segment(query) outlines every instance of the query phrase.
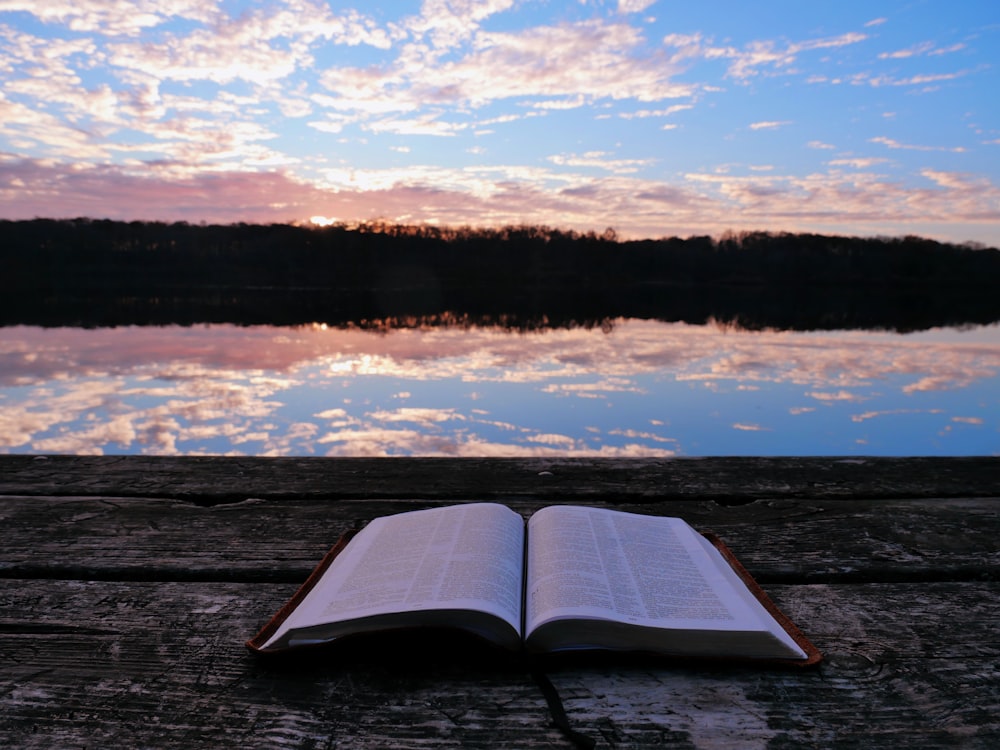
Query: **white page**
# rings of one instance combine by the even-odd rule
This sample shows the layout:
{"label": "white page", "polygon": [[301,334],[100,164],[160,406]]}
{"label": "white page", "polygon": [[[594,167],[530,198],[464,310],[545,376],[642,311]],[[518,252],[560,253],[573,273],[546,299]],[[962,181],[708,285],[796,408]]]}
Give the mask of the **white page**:
{"label": "white page", "polygon": [[485,611],[504,619],[520,634],[524,525],[522,516],[500,504],[476,503],[417,511],[378,518],[355,536],[316,585],[268,643],[276,642],[290,629],[397,612],[443,609],[471,609]]}
{"label": "white page", "polygon": [[711,558],[693,530],[681,519],[653,517],[600,509],[571,506],[552,506],[535,513],[529,524],[526,633],[547,621],[582,617],[611,620],[646,626],[701,630],[764,630],[768,629]]}
{"label": "white page", "polygon": [[783,645],[795,652],[804,659],[806,654],[794,639],[772,616],[742,581],[737,573],[710,541],[698,533],[696,537],[705,549],[709,557],[714,561],[721,572],[732,584],[735,592],[742,597],[748,608],[758,613],[760,619],[766,624],[768,628]]}

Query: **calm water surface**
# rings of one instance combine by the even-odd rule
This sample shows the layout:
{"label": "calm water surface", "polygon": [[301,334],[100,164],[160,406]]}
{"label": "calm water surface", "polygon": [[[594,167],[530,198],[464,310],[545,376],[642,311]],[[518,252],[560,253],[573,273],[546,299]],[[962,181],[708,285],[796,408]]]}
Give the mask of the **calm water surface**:
{"label": "calm water surface", "polygon": [[580,328],[514,334],[499,329],[444,327],[377,332],[319,326],[292,328],[262,326],[134,327],[95,329],[0,327],[0,451],[5,453],[485,456],[907,455],[995,455],[1000,453],[1000,326],[933,330],[905,335],[883,332],[756,332],[639,320],[619,320],[604,330]]}

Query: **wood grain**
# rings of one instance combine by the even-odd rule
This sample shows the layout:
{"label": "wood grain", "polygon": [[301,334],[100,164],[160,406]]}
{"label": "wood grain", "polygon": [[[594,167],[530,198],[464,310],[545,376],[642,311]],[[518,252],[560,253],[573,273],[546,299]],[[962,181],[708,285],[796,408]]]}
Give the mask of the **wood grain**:
{"label": "wood grain", "polygon": [[560,459],[392,458],[258,458],[107,456],[9,456],[0,456],[0,495],[156,497],[183,498],[206,504],[277,497],[450,499],[532,497],[615,501],[626,497],[635,502],[656,502],[672,498],[696,498],[735,503],[764,498],[838,498],[1000,497],[1000,459],[994,457],[906,458],[859,457],[801,458]]}
{"label": "wood grain", "polygon": [[[339,662],[335,655],[272,667],[247,653],[241,644],[284,599],[289,587],[274,584],[69,582],[0,580],[0,660],[0,744],[6,747],[42,748],[108,745],[145,747],[516,747],[565,746],[551,724],[540,692],[522,668],[422,656],[409,663],[362,654]],[[606,746],[755,747],[987,747],[1000,733],[996,704],[1000,650],[995,627],[1000,618],[1000,584],[849,584],[772,587],[770,593],[809,633],[828,658],[817,671],[783,671],[631,662],[564,667],[550,673],[574,724]]]}
{"label": "wood grain", "polygon": [[781,607],[823,651],[826,661],[815,671],[789,671],[659,663],[618,657],[562,665],[550,673],[575,727],[605,747],[772,748],[991,748],[1000,746],[1000,582],[1000,459],[757,458],[656,460],[305,459],[29,456],[0,456],[0,747],[315,748],[566,747],[523,660],[464,648],[453,638],[443,652],[386,643],[271,664],[249,655],[242,644],[286,600],[344,528],[387,513],[473,500],[503,501],[526,516],[551,503],[579,503],[682,518],[723,538]]}
{"label": "wood grain", "polygon": [[[359,501],[296,499],[253,500],[207,507],[176,500],[130,498],[0,497],[0,522],[17,533],[7,533],[0,561],[0,575],[27,577],[138,580],[196,580],[301,581],[345,529],[379,516],[452,502],[408,499]],[[710,501],[678,500],[655,504],[586,502],[590,505],[683,518],[696,527],[719,534],[761,582],[814,582],[1000,579],[1000,502],[986,498],[865,501],[841,499],[759,500],[747,505],[723,506]],[[526,516],[547,504],[543,499],[511,499],[506,503]]]}

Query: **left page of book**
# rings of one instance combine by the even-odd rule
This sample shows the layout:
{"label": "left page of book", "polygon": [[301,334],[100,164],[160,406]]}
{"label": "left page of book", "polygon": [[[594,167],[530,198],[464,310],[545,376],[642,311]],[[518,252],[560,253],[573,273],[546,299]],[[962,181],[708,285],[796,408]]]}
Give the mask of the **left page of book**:
{"label": "left page of book", "polygon": [[462,627],[509,649],[520,646],[525,524],[519,514],[499,504],[473,503],[404,513],[375,519],[354,537],[292,613],[262,648],[267,650],[326,642],[354,633],[410,627]]}

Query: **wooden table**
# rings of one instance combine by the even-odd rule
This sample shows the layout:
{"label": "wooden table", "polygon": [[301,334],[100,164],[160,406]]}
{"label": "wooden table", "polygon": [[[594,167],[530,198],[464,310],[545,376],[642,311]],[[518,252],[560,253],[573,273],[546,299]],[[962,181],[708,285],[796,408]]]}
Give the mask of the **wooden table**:
{"label": "wooden table", "polygon": [[290,595],[340,533],[357,519],[466,500],[499,500],[527,515],[546,504],[572,502],[678,517],[720,534],[774,599],[824,652],[825,662],[813,671],[606,662],[563,667],[549,674],[575,727],[606,747],[1000,747],[1000,459],[742,459],[608,460],[289,459],[0,456],[0,748],[135,747],[566,747],[536,684],[524,671],[446,659],[425,659],[419,668],[366,658],[339,662],[320,659],[277,669],[250,655],[242,644]]}

